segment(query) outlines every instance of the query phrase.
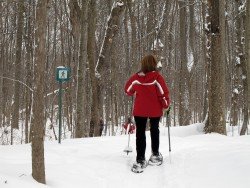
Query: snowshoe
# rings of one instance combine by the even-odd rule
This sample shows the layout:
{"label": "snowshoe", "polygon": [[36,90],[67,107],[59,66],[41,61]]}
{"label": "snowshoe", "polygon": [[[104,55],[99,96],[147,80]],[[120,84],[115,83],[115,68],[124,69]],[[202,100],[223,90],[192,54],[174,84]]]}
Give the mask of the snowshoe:
{"label": "snowshoe", "polygon": [[142,173],[147,166],[148,165],[146,160],[141,160],[143,161],[138,161],[134,163],[131,169],[132,172],[137,173]]}
{"label": "snowshoe", "polygon": [[158,154],[152,154],[148,162],[148,164],[154,166],[158,166],[162,164],[163,162],[163,155],[162,157],[161,153],[156,153]]}

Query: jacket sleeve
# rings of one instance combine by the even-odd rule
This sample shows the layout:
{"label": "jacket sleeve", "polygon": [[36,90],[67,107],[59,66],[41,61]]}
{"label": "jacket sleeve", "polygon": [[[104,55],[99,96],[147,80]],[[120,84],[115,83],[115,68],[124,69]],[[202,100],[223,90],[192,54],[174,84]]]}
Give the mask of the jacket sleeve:
{"label": "jacket sleeve", "polygon": [[170,106],[170,102],[169,91],[168,87],[164,79],[160,74],[159,77],[157,79],[157,84],[160,94],[160,100],[162,101],[163,107],[164,108],[168,108]]}
{"label": "jacket sleeve", "polygon": [[126,82],[124,90],[127,95],[132,96],[135,92],[134,87],[134,83],[132,82],[136,79],[134,79],[135,75],[131,76],[133,77],[130,77],[128,81]]}

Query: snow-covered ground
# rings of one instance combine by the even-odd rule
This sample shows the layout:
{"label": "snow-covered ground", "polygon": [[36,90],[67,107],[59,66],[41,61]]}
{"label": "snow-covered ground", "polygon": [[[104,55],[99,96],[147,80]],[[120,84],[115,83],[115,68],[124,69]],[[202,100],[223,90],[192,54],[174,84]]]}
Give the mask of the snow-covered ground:
{"label": "snow-covered ground", "polygon": [[[154,167],[148,166],[142,174],[135,174],[131,172],[130,168],[135,159],[135,135],[131,135],[131,145],[134,151],[128,155],[122,151],[126,147],[128,138],[126,135],[121,136],[67,140],[63,140],[61,146],[55,141],[45,141],[45,155],[46,177],[47,185],[38,184],[31,176],[31,145],[0,146],[0,188],[84,188],[139,188],[227,188],[250,188],[250,182],[249,172],[250,168],[250,136],[224,136],[217,134],[202,134],[202,124],[195,124],[184,127],[177,127],[171,128],[171,139],[172,151],[170,155],[168,149],[168,133],[166,128],[161,128],[160,150],[164,157],[164,161],[163,165]],[[147,132],[147,150],[146,157],[150,157],[150,137]]]}

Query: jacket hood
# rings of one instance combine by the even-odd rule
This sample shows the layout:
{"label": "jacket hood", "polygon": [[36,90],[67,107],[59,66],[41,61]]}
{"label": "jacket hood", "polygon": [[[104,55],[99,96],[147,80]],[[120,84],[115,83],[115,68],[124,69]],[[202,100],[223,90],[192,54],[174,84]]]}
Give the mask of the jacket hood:
{"label": "jacket hood", "polygon": [[159,75],[160,74],[156,71],[149,72],[147,73],[146,74],[140,71],[141,72],[136,73],[136,78],[139,82],[144,83],[150,83],[155,81]]}

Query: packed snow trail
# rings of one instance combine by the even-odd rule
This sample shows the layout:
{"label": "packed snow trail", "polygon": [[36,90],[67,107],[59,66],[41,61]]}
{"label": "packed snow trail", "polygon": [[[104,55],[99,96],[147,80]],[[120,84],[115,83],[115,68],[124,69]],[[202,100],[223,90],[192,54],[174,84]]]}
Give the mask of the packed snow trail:
{"label": "packed snow trail", "polygon": [[[89,138],[69,140],[63,140],[61,145],[56,142],[45,142],[45,160],[47,185],[38,184],[31,178],[31,150],[30,145],[0,146],[0,188],[41,188],[45,187],[50,188],[80,188],[84,187],[89,188],[136,188],[140,187],[147,188],[217,188],[250,188],[250,178],[247,176],[250,168],[250,136],[234,137],[215,134],[209,134],[205,135],[201,133],[202,127],[201,123],[184,127],[177,127],[171,128],[171,139],[172,149],[170,162],[168,147],[168,143],[167,128],[161,128],[160,151],[163,155],[164,159],[164,163],[160,166],[148,166],[142,174],[136,174],[130,171],[136,156],[135,147],[135,134],[131,134],[131,145],[134,151],[128,155],[123,150],[127,145],[127,135],[110,137],[93,138]],[[147,147],[146,154],[147,160],[150,156],[150,136],[147,132]]]}

